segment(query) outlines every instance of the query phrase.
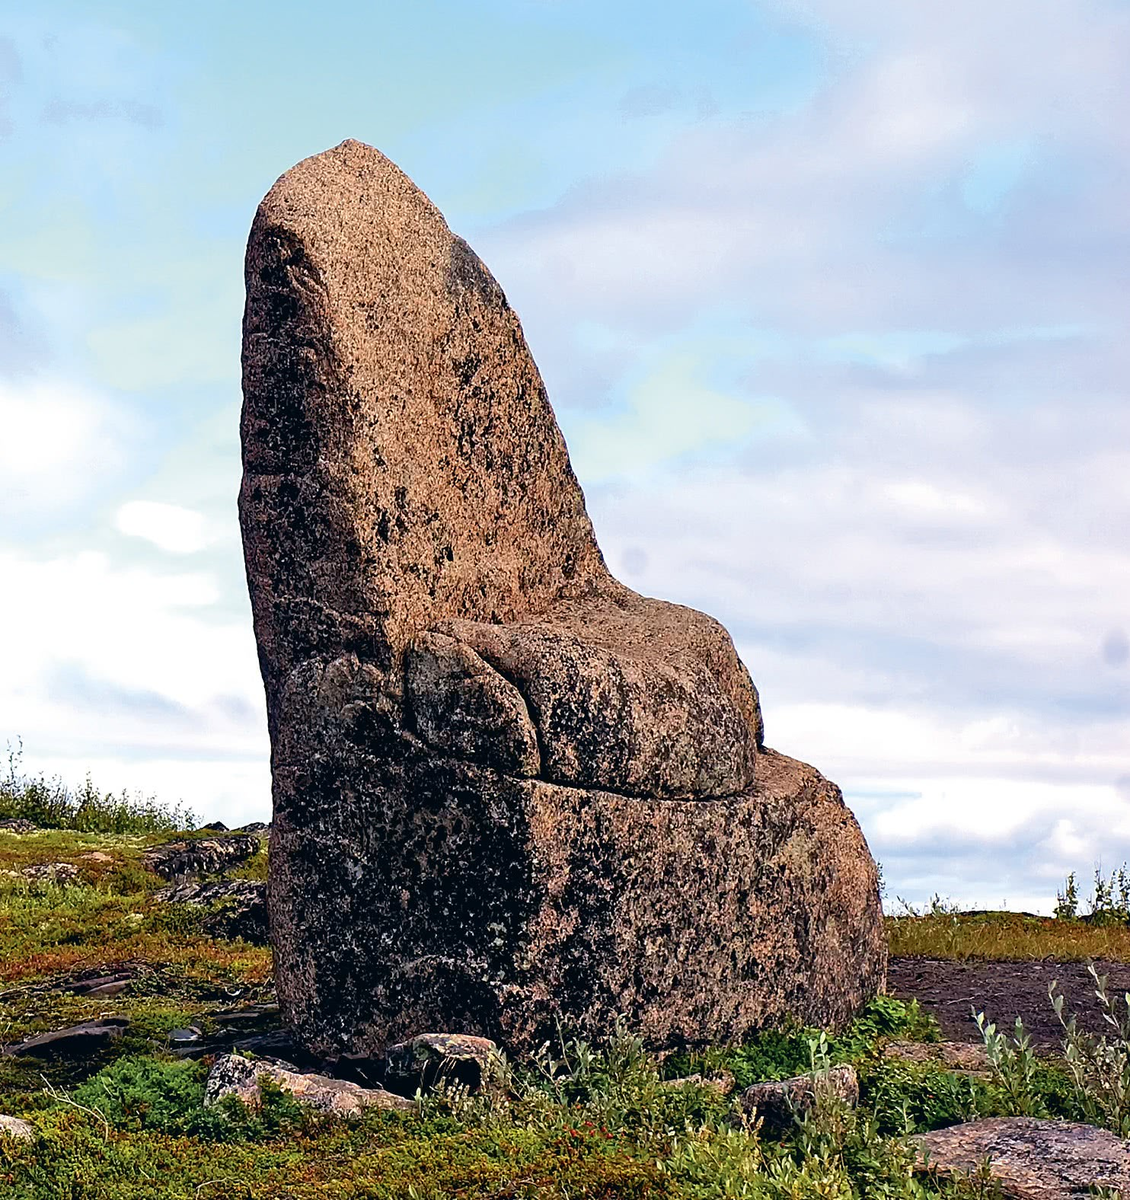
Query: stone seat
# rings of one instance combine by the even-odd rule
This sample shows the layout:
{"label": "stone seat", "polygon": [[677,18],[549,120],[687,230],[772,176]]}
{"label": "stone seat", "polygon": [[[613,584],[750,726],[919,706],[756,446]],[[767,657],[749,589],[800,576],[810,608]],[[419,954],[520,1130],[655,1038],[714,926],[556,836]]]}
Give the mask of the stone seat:
{"label": "stone seat", "polygon": [[241,523],[271,741],[274,802],[268,899],[279,1006],[297,1042],[313,1054],[371,1054],[430,1029],[492,1037],[513,1053],[535,1048],[562,1027],[603,1038],[619,1013],[653,1045],[683,1046],[732,1041],[784,1018],[837,1027],[883,985],[885,944],[875,864],[837,788],[812,768],[764,748],[758,694],[725,629],[704,613],[638,595],[610,575],[521,323],[490,271],[409,178],[374,148],[349,140],[286,171],[260,204],[248,241],[244,322]]}
{"label": "stone seat", "polygon": [[406,693],[420,736],[432,746],[518,776],[636,796],[675,799],[716,798],[740,793],[752,786],[760,720],[756,691],[725,630],[708,616],[681,606],[641,597],[625,588],[582,600],[557,603],[544,614],[504,624],[455,619],[441,622],[411,643],[406,662]]}

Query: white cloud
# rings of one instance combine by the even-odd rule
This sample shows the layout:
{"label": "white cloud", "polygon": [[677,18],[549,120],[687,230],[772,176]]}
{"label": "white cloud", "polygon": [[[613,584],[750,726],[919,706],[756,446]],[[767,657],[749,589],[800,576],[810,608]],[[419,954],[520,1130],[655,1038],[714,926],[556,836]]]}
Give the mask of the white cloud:
{"label": "white cloud", "polygon": [[129,447],[137,431],[132,418],[105,397],[75,383],[60,379],[34,378],[28,381],[0,380],[0,473],[5,483],[0,492],[0,516],[7,521],[32,522],[70,512],[113,479],[125,464]]}
{"label": "white cloud", "polygon": [[115,789],[130,784],[147,791],[172,787],[167,799],[185,799],[213,816],[228,819],[219,798],[233,794],[233,780],[240,779],[240,804],[260,809],[267,804],[262,771],[268,759],[262,689],[247,605],[229,618],[214,610],[220,593],[210,575],[117,565],[104,554],[86,552],[43,561],[0,547],[0,626],[6,630],[4,671],[0,676],[0,729],[8,738],[23,737],[31,765],[64,770],[71,779],[101,762],[151,764],[121,772],[108,768],[99,785]]}
{"label": "white cloud", "polygon": [[131,501],[119,507],[116,518],[116,527],[125,534],[145,539],[161,549],[172,553],[187,554],[201,550],[210,543],[205,517],[201,513],[176,505],[150,501]]}

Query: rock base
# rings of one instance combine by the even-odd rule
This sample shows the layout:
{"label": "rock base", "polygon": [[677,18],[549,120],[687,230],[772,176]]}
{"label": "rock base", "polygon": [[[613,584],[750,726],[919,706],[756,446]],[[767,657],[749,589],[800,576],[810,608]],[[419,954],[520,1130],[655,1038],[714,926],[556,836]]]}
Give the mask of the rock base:
{"label": "rock base", "polygon": [[812,768],[768,750],[759,756],[755,787],[746,795],[707,801],[656,801],[516,779],[457,760],[366,755],[339,742],[334,753],[300,768],[275,764],[276,811],[269,892],[280,1006],[300,1042],[313,1054],[374,1053],[425,1028],[453,1028],[494,1039],[510,1050],[530,1049],[555,1033],[557,1022],[592,1037],[606,1034],[619,1014],[654,1047],[729,1043],[790,1017],[827,1027],[842,1026],[884,984],[885,946],[875,869],[857,825],[836,788]]}

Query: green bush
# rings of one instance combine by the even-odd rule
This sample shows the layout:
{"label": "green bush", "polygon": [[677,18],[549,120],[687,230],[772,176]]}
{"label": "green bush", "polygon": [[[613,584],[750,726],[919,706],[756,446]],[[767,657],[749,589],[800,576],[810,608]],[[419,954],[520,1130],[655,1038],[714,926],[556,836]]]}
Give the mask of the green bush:
{"label": "green bush", "polygon": [[1064,1017],[1064,998],[1056,989],[1055,981],[1049,986],[1049,997],[1064,1031],[1064,1055],[1076,1100],[1087,1121],[1107,1127],[1124,1139],[1130,1136],[1130,993],[1125,993],[1119,1001],[1110,995],[1107,976],[1100,976],[1093,962],[1087,964],[1103,1019],[1111,1033],[1098,1036],[1078,1030],[1075,1016]]}
{"label": "green bush", "polygon": [[[796,1026],[790,1029],[765,1031],[742,1046],[695,1053],[672,1055],[664,1063],[663,1076],[671,1078],[698,1073],[709,1074],[723,1070],[732,1073],[739,1089],[761,1081],[793,1077],[806,1072],[810,1065],[810,1041],[821,1032],[815,1029]],[[889,996],[876,996],[842,1033],[827,1040],[832,1064],[854,1061],[864,1055],[882,1038],[900,1037],[920,1041],[937,1041],[940,1037],[936,1020],[920,1010],[916,1001],[905,1002]]]}
{"label": "green bush", "polygon": [[154,798],[99,792],[88,775],[80,789],[73,790],[58,777],[49,780],[45,775],[29,776],[22,770],[22,741],[15,747],[8,745],[6,776],[0,777],[0,819],[26,819],[43,828],[71,830],[88,833],[153,833],[192,830],[197,822],[191,809],[163,803]]}

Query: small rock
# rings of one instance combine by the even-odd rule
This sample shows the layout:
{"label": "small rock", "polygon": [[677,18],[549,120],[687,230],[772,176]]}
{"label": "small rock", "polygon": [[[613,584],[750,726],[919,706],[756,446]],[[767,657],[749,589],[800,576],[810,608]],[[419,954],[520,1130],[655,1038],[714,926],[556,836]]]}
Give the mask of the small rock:
{"label": "small rock", "polygon": [[203,830],[218,832],[228,832],[228,827],[221,821],[218,820],[201,826],[202,831]]}
{"label": "small rock", "polygon": [[61,885],[73,882],[79,876],[79,868],[72,863],[57,862],[35,865],[22,868],[19,873],[27,880],[38,883],[48,883]]}
{"label": "small rock", "polygon": [[280,1010],[278,1004],[273,1002],[251,1004],[214,1013],[212,1019],[219,1024],[260,1027],[265,1023],[278,1023]]}
{"label": "small rock", "polygon": [[470,1091],[477,1091],[490,1076],[492,1057],[498,1054],[497,1045],[489,1039],[470,1035],[426,1033],[387,1048],[385,1052],[385,1085],[396,1091],[414,1095],[418,1088],[427,1091],[441,1078],[463,1083]]}
{"label": "small rock", "polygon": [[990,1177],[1007,1200],[1080,1200],[1092,1194],[1092,1187],[1102,1186],[1130,1200],[1130,1145],[1110,1132],[1085,1124],[1014,1117],[988,1119],[939,1130],[916,1138],[926,1161],[922,1167],[945,1178],[958,1174],[974,1174],[988,1158]]}
{"label": "small rock", "polygon": [[28,1056],[45,1059],[78,1059],[90,1057],[102,1049],[110,1042],[120,1037],[129,1024],[127,1018],[106,1018],[79,1023],[73,1026],[36,1035],[21,1042],[5,1046],[0,1050],[3,1054],[15,1056]]}
{"label": "small rock", "polygon": [[38,831],[40,827],[25,818],[10,818],[8,819],[0,820],[0,830],[3,830],[14,833],[26,833]]}
{"label": "small rock", "polygon": [[382,1089],[365,1088],[353,1083],[316,1074],[304,1074],[264,1060],[252,1060],[235,1055],[226,1055],[216,1060],[206,1080],[204,1106],[213,1105],[226,1095],[234,1095],[251,1106],[260,1100],[259,1078],[266,1076],[279,1086],[291,1092],[297,1102],[319,1112],[340,1116],[356,1116],[369,1107],[413,1111],[415,1107],[411,1101]]}
{"label": "small rock", "polygon": [[235,879],[204,883],[193,881],[185,881],[156,893],[156,898],[164,901],[209,907],[218,904],[219,908],[204,919],[202,928],[212,936],[233,939],[240,938],[251,943],[265,945],[268,939],[268,916],[266,902],[266,884],[261,881]]}
{"label": "small rock", "polygon": [[254,821],[239,827],[235,832],[252,834],[253,833],[266,833],[270,831],[271,827],[270,822]]}
{"label": "small rock", "polygon": [[84,860],[93,864],[106,864],[111,863],[115,860],[112,855],[101,851],[90,851],[79,856]]}
{"label": "small rock", "polygon": [[706,1077],[698,1073],[670,1080],[662,1081],[662,1086],[668,1088],[674,1088],[686,1085],[693,1085],[713,1090],[721,1097],[729,1096],[733,1091],[736,1085],[736,1079],[730,1072],[726,1071],[718,1076]]}
{"label": "small rock", "polygon": [[130,974],[111,975],[85,980],[72,984],[70,989],[73,993],[92,998],[98,997],[106,998],[118,995],[127,989],[134,980]]}
{"label": "small rock", "polygon": [[73,972],[59,984],[60,988],[85,997],[106,997],[121,994],[142,972],[143,968],[141,964],[125,962],[126,963],[104,963],[95,967],[81,968]]}
{"label": "small rock", "polygon": [[884,1057],[921,1064],[931,1064],[955,1071],[987,1076],[992,1074],[984,1044],[953,1042],[925,1043],[906,1041],[891,1041],[883,1049]]}
{"label": "small rock", "polygon": [[762,1119],[767,1132],[780,1133],[788,1129],[796,1118],[811,1110],[819,1092],[828,1094],[854,1107],[859,1100],[859,1084],[855,1069],[848,1065],[840,1065],[814,1075],[805,1075],[782,1080],[757,1083],[745,1089],[740,1098],[741,1109],[750,1116],[755,1112]]}
{"label": "small rock", "polygon": [[0,1114],[0,1134],[17,1140],[30,1141],[34,1139],[35,1133],[34,1127],[25,1120],[7,1115]]}
{"label": "small rock", "polygon": [[146,863],[156,874],[167,880],[179,879],[189,875],[203,875],[220,873],[242,864],[257,854],[260,848],[260,840],[252,835],[234,834],[225,837],[194,839],[168,843],[150,848],[144,855]]}
{"label": "small rock", "polygon": [[[286,1060],[287,1064],[300,1056],[304,1060],[308,1057],[301,1048],[296,1045],[291,1034],[285,1028],[236,1038],[231,1041],[230,1050],[278,1062]],[[314,1062],[306,1062],[307,1067],[315,1066]],[[332,1072],[335,1078],[341,1078],[336,1072]]]}
{"label": "small rock", "polygon": [[195,1026],[175,1028],[168,1033],[168,1043],[175,1048],[189,1046],[200,1042],[203,1036],[202,1030]]}

